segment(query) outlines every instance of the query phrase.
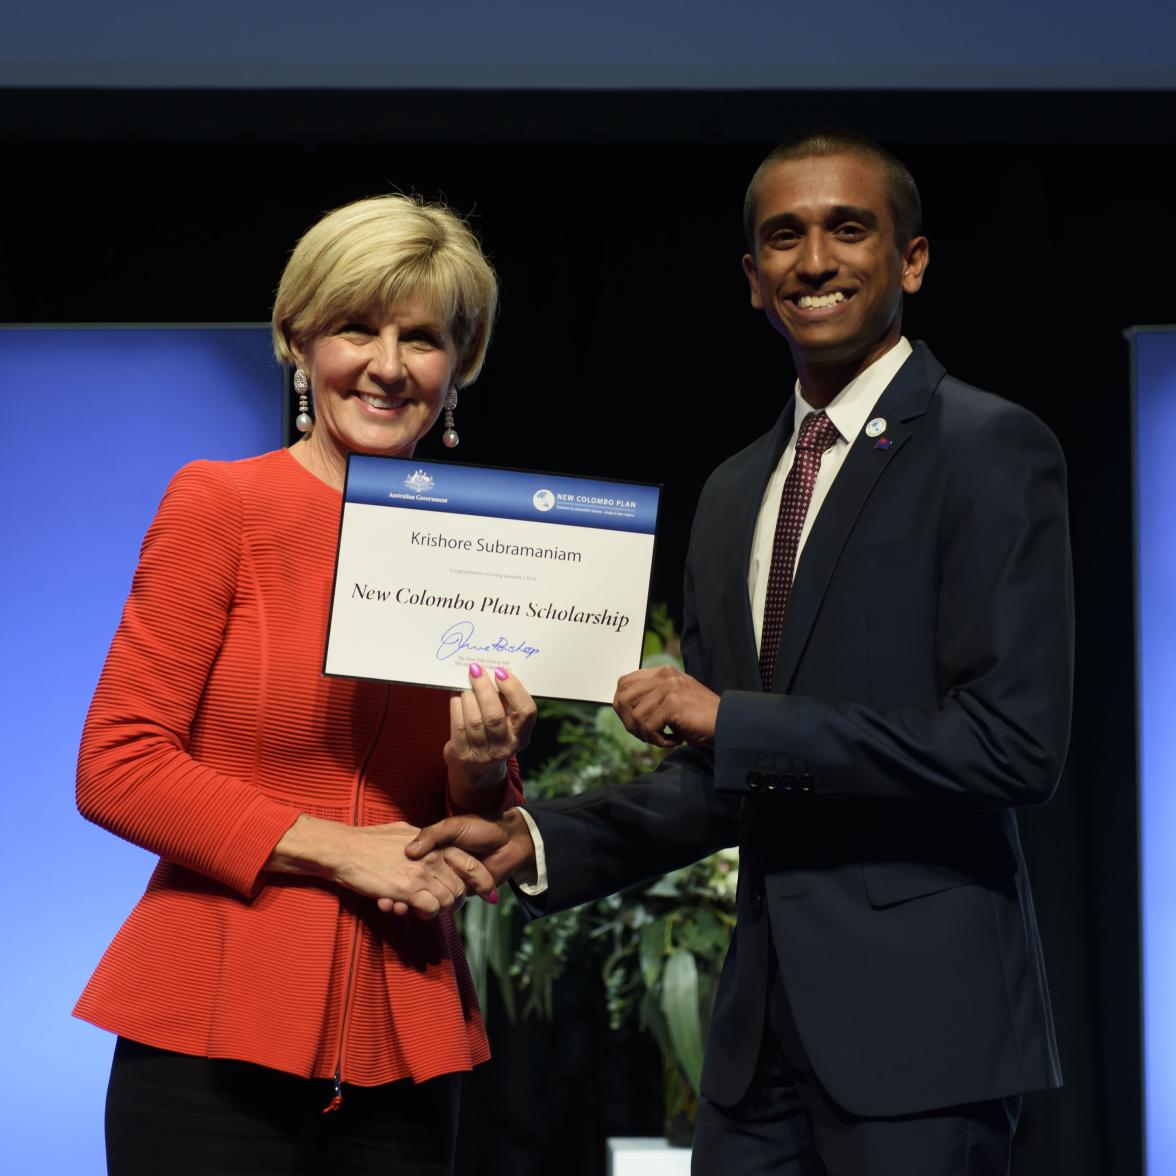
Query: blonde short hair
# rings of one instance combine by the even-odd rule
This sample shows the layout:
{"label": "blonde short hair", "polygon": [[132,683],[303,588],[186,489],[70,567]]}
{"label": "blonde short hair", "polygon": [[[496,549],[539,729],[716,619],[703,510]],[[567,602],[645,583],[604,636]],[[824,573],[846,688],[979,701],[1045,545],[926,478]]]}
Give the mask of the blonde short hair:
{"label": "blonde short hair", "polygon": [[472,383],[482,368],[491,333],[497,302],[497,278],[470,227],[447,207],[412,196],[392,194],[357,201],[328,213],[305,233],[293,250],[278,286],[272,320],[275,355],[283,363],[297,363],[293,344],[301,345],[345,321],[418,299],[449,326],[459,355],[455,383],[460,388]]}

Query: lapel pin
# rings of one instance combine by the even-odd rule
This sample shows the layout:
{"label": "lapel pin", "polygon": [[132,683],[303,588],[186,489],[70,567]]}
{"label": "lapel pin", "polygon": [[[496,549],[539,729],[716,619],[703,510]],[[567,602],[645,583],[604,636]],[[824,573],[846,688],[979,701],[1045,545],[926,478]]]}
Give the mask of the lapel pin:
{"label": "lapel pin", "polygon": [[885,418],[879,417],[875,417],[868,422],[865,427],[865,432],[868,438],[875,438],[879,437],[885,433],[887,426],[887,422]]}
{"label": "lapel pin", "polygon": [[883,436],[878,439],[875,444],[875,449],[887,450],[892,446],[893,442],[889,439]]}

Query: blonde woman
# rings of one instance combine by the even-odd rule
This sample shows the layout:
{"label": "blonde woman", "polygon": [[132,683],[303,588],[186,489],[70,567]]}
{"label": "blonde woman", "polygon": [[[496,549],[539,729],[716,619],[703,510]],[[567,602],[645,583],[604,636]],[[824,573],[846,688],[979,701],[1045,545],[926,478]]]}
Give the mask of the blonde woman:
{"label": "blonde woman", "polygon": [[456,393],[477,378],[489,342],[497,295],[495,275],[469,228],[446,208],[395,195],[360,201],[326,215],[297,244],[281,280],[272,317],[276,354],[297,367],[303,436],[294,446],[235,463],[194,462],[175,475],[144,541],[139,567],[86,721],[79,758],[78,802],[83,815],[161,857],[145,893],[112,943],[78,1003],[76,1014],[119,1035],[107,1098],[107,1152],[111,1176],[129,1173],[448,1173],[452,1163],[459,1076],[489,1054],[451,911],[468,890],[493,899],[492,879],[471,855],[452,849],[412,863],[402,851],[418,828],[450,812],[497,812],[520,799],[515,755],[528,741],[536,711],[522,683],[499,668],[471,666],[471,689],[457,698],[410,686],[324,678],[321,666],[346,456],[351,453],[409,456],[446,407],[450,442]]}

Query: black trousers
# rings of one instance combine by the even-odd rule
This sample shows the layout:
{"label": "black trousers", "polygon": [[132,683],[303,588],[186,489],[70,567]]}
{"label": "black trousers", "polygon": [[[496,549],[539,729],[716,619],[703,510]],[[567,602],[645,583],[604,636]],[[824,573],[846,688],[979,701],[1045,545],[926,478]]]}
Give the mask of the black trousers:
{"label": "black trousers", "polygon": [[460,1090],[459,1075],[448,1075],[416,1086],[407,1079],[372,1088],[345,1086],[340,1108],[323,1114],[334,1092],[331,1081],[304,1079],[244,1062],[201,1058],[160,1050],[120,1038],[116,1045],[106,1102],[106,1135],[108,1176],[347,1176],[451,1176]]}
{"label": "black trousers", "polygon": [[773,957],[768,1009],[756,1076],[747,1097],[735,1108],[722,1108],[702,1097],[696,1123],[692,1168],[693,1176],[1008,1176],[1012,1142],[1020,1112],[1021,1096],[887,1119],[871,1119],[852,1115],[834,1103],[815,1076],[802,1043]]}

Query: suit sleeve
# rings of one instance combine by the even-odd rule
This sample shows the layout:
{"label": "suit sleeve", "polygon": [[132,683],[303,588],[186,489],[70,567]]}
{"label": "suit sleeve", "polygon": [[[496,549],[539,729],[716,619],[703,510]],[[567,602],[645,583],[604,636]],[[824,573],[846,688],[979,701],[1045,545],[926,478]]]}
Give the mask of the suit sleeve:
{"label": "suit sleeve", "polygon": [[762,787],[764,765],[784,765],[800,786],[779,793],[781,799],[909,801],[973,809],[1001,809],[1047,801],[1056,787],[1068,742],[1072,677],[1073,603],[1064,460],[1053,434],[1030,414],[1006,405],[977,420],[954,454],[944,503],[926,505],[939,511],[938,559],[939,587],[934,646],[938,701],[884,711],[865,705],[792,695],[726,692],[720,705],[715,748],[717,787],[737,793]]}
{"label": "suit sleeve", "polygon": [[[689,864],[738,841],[740,799],[716,792],[711,753],[683,746],[669,753],[654,772],[622,785],[605,788],[572,797],[537,802],[526,807],[542,837],[547,868],[548,889],[538,896],[520,896],[530,915],[550,913],[593,900]],[[689,566],[686,575],[682,644],[684,660],[688,671],[696,657],[698,631]]]}
{"label": "suit sleeve", "polygon": [[298,817],[298,810],[271,800],[251,785],[202,765],[188,753],[191,729],[211,667],[217,656],[235,596],[241,537],[241,509],[238,493],[211,463],[196,463],[181,470],[173,480],[146,535],[128,599],[109,652],[84,727],[78,761],[77,802],[82,815],[114,833],[167,859],[213,878],[245,894],[251,893],[274,846]]}

